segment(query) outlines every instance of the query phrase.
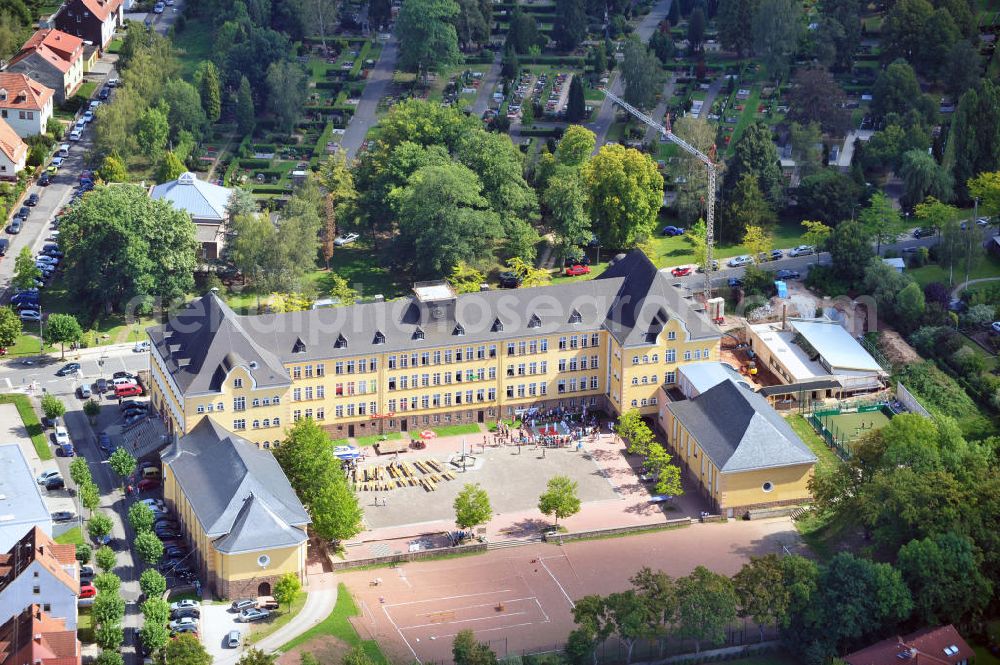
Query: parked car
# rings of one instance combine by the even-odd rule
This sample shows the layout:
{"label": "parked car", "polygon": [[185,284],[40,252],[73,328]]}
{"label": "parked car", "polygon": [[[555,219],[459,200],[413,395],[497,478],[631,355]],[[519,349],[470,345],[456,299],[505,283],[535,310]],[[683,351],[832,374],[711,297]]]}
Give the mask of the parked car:
{"label": "parked car", "polygon": [[126,371],[117,371],[112,374],[112,379],[131,379],[134,381],[138,380],[136,375]]}
{"label": "parked car", "polygon": [[577,265],[565,269],[565,276],[578,276],[591,273],[590,267],[585,265]]}
{"label": "parked car", "polygon": [[916,228],[913,233],[913,237],[918,239],[923,237],[932,236],[937,232],[934,228]]}
{"label": "parked car", "polygon": [[154,5],[153,10],[153,12],[157,14],[161,14],[165,11],[165,6],[163,2],[158,2]]}
{"label": "parked car", "polygon": [[26,221],[30,214],[30,208],[26,206],[22,206],[19,210],[16,216]]}
{"label": "parked car", "polygon": [[72,141],[78,141],[82,139],[82,129],[74,128],[69,135],[69,139]]}
{"label": "parked car", "polygon": [[811,255],[815,253],[815,247],[808,245],[800,245],[790,250],[787,254],[791,257],[794,257]]}
{"label": "parked car", "polygon": [[141,341],[136,343],[133,348],[133,352],[139,353],[144,352],[148,352],[150,349],[150,343],[147,341]]}
{"label": "parked car", "polygon": [[736,277],[732,277],[727,280],[728,287],[733,288],[741,288],[744,283],[742,279]]}
{"label": "parked car", "polygon": [[92,110],[88,109],[87,112],[86,110],[80,119],[86,123],[90,123],[94,118],[94,114]]}
{"label": "parked car", "polygon": [[85,582],[90,580],[94,578],[96,574],[94,567],[90,565],[80,565],[80,577],[81,581]]}
{"label": "parked car", "polygon": [[186,626],[190,626],[197,627],[197,620],[192,617],[185,617],[171,621],[168,625],[171,631],[177,631],[179,627]]}
{"label": "parked car", "polygon": [[11,303],[14,304],[28,303],[35,304],[39,302],[39,295],[37,291],[23,291],[15,294],[11,299]]}
{"label": "parked car", "polygon": [[75,449],[71,443],[65,443],[60,445],[57,449],[57,455],[65,457],[75,457]]}
{"label": "parked car", "polygon": [[25,201],[25,206],[33,207],[37,205],[39,201],[39,197],[37,193],[31,193]]}
{"label": "parked car", "polygon": [[61,377],[66,376],[80,370],[80,364],[76,362],[72,362],[66,364],[56,372],[56,375]]}
{"label": "parked car", "polygon": [[61,478],[61,472],[57,469],[51,469],[53,470],[48,470],[42,473],[37,476],[36,480],[38,484],[45,484],[49,480],[55,478]]}
{"label": "parked car", "polygon": [[139,396],[143,394],[142,388],[137,385],[131,384],[133,385],[120,385],[115,387],[114,394],[116,398]]}
{"label": "parked car", "polygon": [[138,482],[137,487],[139,491],[147,491],[157,489],[160,485],[159,481],[154,479],[143,479]]}
{"label": "parked car", "polygon": [[53,522],[64,522],[71,521],[76,519],[76,513],[70,510],[65,510],[61,511],[58,511],[51,513],[51,518]]}
{"label": "parked car", "polygon": [[987,217],[981,217],[976,219],[976,225],[983,227],[990,225],[991,218]]}
{"label": "parked car", "polygon": [[162,510],[166,510],[166,506],[164,501],[160,499],[150,498],[139,501],[152,508],[158,507],[162,509]]}
{"label": "parked car", "polygon": [[333,243],[337,246],[342,246],[350,244],[355,242],[360,238],[359,234],[355,233],[348,233],[341,236],[336,237]]}
{"label": "parked car", "polygon": [[498,277],[500,287],[508,289],[518,288],[522,282],[522,278],[514,272],[508,271],[500,273]]}
{"label": "parked car", "polygon": [[691,275],[693,271],[693,266],[678,266],[671,270],[671,275],[675,277],[682,277]]}
{"label": "parked car", "polygon": [[37,184],[42,187],[46,187],[51,184],[51,176],[48,172],[43,172],[39,178]]}
{"label": "parked car", "polygon": [[256,599],[245,598],[243,599],[238,599],[231,602],[230,611],[239,612],[243,610],[256,607]]}
{"label": "parked car", "polygon": [[782,259],[784,256],[783,250],[779,249],[775,249],[770,251],[769,256],[769,260],[773,261]]}
{"label": "parked car", "polygon": [[197,608],[183,608],[171,612],[171,618],[175,620],[186,618],[196,619],[200,618],[200,610]]}
{"label": "parked car", "polygon": [[669,237],[673,237],[682,235],[685,233],[685,229],[671,225],[667,225],[662,230],[662,234]]}
{"label": "parked car", "polygon": [[97,393],[102,394],[108,390],[108,383],[106,379],[102,378],[98,378],[94,384],[94,389]]}
{"label": "parked car", "polygon": [[571,267],[579,265],[590,265],[590,259],[585,254],[580,256],[569,256],[564,258],[564,267]]}
{"label": "parked car", "polygon": [[251,622],[265,619],[270,616],[271,612],[268,610],[254,607],[252,608],[245,609],[240,612],[240,619],[244,622]]}
{"label": "parked car", "polygon": [[775,278],[779,280],[800,279],[801,275],[797,270],[782,269],[775,272]]}
{"label": "parked car", "polygon": [[200,608],[200,602],[193,599],[182,599],[184,600],[177,601],[170,604],[169,608],[171,612],[182,609]]}
{"label": "parked car", "polygon": [[109,99],[110,93],[110,87],[106,85],[102,87],[98,95],[100,100],[105,101]]}
{"label": "parked car", "polygon": [[97,591],[95,587],[91,584],[83,584],[80,588],[80,593],[78,597],[81,599],[91,598],[96,596]]}
{"label": "parked car", "polygon": [[754,264],[753,258],[749,255],[742,255],[734,257],[728,261],[727,265],[731,267],[740,267]]}
{"label": "parked car", "polygon": [[991,330],[993,334],[1000,334],[1000,321],[996,321],[998,322],[993,322],[991,325]]}
{"label": "parked car", "polygon": [[227,635],[225,642],[227,648],[235,649],[239,647],[241,639],[241,633],[237,630],[231,630]]}
{"label": "parked car", "polygon": [[280,606],[277,600],[272,596],[260,596],[257,600],[257,607],[261,609],[274,610],[278,610]]}
{"label": "parked car", "polygon": [[64,479],[60,476],[48,479],[43,485],[47,491],[51,491],[63,489],[65,488],[65,484]]}
{"label": "parked car", "polygon": [[85,384],[79,385],[76,390],[76,393],[79,399],[85,400],[91,398],[92,394],[91,388]]}
{"label": "parked car", "polygon": [[98,435],[98,446],[100,450],[106,454],[110,454],[112,452],[112,445],[110,437],[105,431],[101,431]]}
{"label": "parked car", "polygon": [[21,232],[22,228],[22,222],[20,218],[15,218],[10,221],[7,227],[7,232],[11,234],[17,234]]}
{"label": "parked car", "polygon": [[61,445],[64,443],[70,443],[70,440],[67,429],[63,426],[60,425],[55,427],[55,432],[53,433],[53,437],[57,445]]}

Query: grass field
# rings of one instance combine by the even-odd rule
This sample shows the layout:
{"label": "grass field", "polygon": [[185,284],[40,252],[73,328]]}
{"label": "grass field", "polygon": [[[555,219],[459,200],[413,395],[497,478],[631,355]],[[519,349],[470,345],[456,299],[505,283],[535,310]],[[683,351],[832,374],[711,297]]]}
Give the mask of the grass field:
{"label": "grass field", "polygon": [[[949,267],[936,264],[929,264],[919,268],[906,269],[907,271],[922,287],[931,282],[937,282],[949,284]],[[977,279],[993,277],[1000,277],[1000,260],[992,255],[988,255],[974,262],[972,268],[969,272],[969,279]],[[965,270],[955,267],[953,278],[955,285],[965,281],[966,277]]]}
{"label": "grass field", "polygon": [[304,605],[307,598],[307,593],[301,590],[295,598],[289,607],[282,607],[276,618],[272,621],[264,623],[259,623],[252,626],[247,641],[248,644],[253,644],[273,633],[286,624],[295,616],[299,613]]}
{"label": "grass field", "polygon": [[69,544],[80,545],[84,543],[83,533],[81,527],[74,527],[54,539],[59,544]]}
{"label": "grass field", "polygon": [[438,437],[442,437],[466,435],[476,434],[480,433],[479,425],[472,423],[465,423],[461,424],[447,425],[432,428]]}
{"label": "grass field", "polygon": [[[643,249],[658,268],[674,266],[692,262],[693,258],[692,243],[684,236],[666,237],[659,234],[663,226],[657,230],[657,235],[643,245]],[[783,222],[775,225],[772,234],[774,248],[788,249],[800,245],[803,229],[799,222]],[[747,253],[746,247],[741,244],[717,243],[713,253],[714,257],[721,260]]]}
{"label": "grass field", "polygon": [[179,52],[182,76],[187,80],[191,80],[198,65],[201,61],[210,58],[214,41],[213,29],[210,21],[190,21],[185,24],[184,30],[175,35],[173,42]]}
{"label": "grass field", "polygon": [[382,434],[377,434],[360,437],[355,437],[356,444],[359,446],[372,446],[384,440],[397,440],[403,438],[400,432],[393,431]]}
{"label": "grass field", "polygon": [[889,418],[879,411],[860,413],[843,413],[839,415],[826,416],[822,418],[823,423],[838,439],[853,440],[865,433],[872,430],[878,430],[888,424]]}
{"label": "grass field", "polygon": [[289,642],[282,646],[281,651],[286,651],[309,642],[313,638],[325,635],[330,635],[353,647],[361,647],[373,662],[379,665],[388,665],[388,660],[374,640],[362,640],[349,619],[360,614],[358,609],[346,586],[342,582],[338,586],[337,601],[335,607],[329,616],[325,619]]}
{"label": "grass field", "polygon": [[821,438],[803,416],[795,415],[786,419],[788,423],[796,433],[817,457],[817,470],[831,470],[841,463],[836,454]]}
{"label": "grass field", "polygon": [[27,432],[31,439],[36,452],[41,460],[51,460],[53,456],[48,444],[40,421],[28,397],[20,394],[0,395],[0,403],[14,404],[25,426]]}

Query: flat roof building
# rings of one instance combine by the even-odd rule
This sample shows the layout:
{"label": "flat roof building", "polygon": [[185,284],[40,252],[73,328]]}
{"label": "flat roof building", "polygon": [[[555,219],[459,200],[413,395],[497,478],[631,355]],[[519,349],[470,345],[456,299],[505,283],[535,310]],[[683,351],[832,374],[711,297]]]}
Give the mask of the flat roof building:
{"label": "flat roof building", "polygon": [[16,543],[33,527],[37,526],[48,535],[52,535],[52,522],[50,513],[42,496],[40,488],[19,445],[15,444],[0,444],[0,552],[7,551]]}

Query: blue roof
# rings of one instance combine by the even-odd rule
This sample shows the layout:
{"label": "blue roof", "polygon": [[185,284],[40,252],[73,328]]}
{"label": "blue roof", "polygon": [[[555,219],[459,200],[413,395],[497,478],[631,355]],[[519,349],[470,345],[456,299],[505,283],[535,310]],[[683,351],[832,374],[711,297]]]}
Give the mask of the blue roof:
{"label": "blue roof", "polygon": [[830,321],[814,321],[792,320],[790,325],[806,340],[834,371],[838,369],[871,371],[876,372],[881,371],[881,367],[850,333],[838,323]]}
{"label": "blue roof", "polygon": [[169,201],[175,208],[186,211],[196,220],[224,222],[229,201],[232,193],[231,189],[200,180],[192,172],[182,173],[177,180],[157,185],[152,189],[151,198],[155,200],[163,199]]}
{"label": "blue roof", "polygon": [[[0,526],[25,525],[24,531],[35,525],[50,525],[42,528],[47,532],[51,532],[51,517],[38,485],[27,460],[18,443],[0,445]],[[24,535],[23,531],[16,534],[15,541]],[[1,551],[6,551],[6,543]]]}

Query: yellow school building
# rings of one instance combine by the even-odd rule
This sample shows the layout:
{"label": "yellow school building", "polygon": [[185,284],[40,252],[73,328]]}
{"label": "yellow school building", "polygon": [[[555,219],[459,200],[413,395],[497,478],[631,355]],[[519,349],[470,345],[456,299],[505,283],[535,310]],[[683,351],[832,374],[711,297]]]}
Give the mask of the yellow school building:
{"label": "yellow school building", "polygon": [[255,444],[227,431],[213,419],[201,419],[193,429],[162,451],[164,499],[183,524],[187,540],[192,549],[191,559],[200,577],[219,598],[232,598],[271,595],[275,583],[283,574],[294,573],[304,585],[307,541],[306,529],[310,519],[274,457]]}
{"label": "yellow school building", "polygon": [[674,284],[668,272],[658,270],[641,251],[616,256],[604,273],[593,280],[539,287],[458,294],[445,282],[418,283],[410,297],[389,301],[378,298],[351,306],[255,316],[237,315],[213,292],[190,303],[163,325],[148,329],[151,344],[150,397],[171,433],[183,437],[206,419],[266,449],[281,442],[286,428],[300,418],[313,418],[335,439],[393,432],[413,432],[455,423],[486,423],[517,416],[530,408],[605,411],[613,415],[635,408],[651,418],[658,413],[661,385],[674,386],[681,365],[719,359],[721,333],[686,289]]}

